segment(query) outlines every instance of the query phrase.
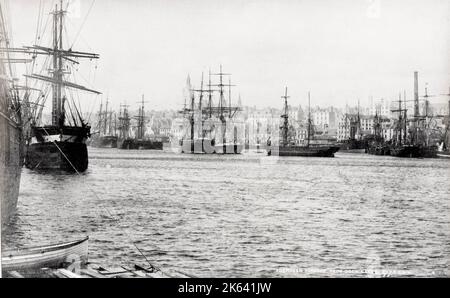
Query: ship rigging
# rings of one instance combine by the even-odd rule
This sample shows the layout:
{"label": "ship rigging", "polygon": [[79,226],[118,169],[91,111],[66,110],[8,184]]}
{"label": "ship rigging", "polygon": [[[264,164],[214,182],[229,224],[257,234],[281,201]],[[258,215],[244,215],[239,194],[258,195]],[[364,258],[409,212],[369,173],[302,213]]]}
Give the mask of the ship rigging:
{"label": "ship rigging", "polygon": [[[65,19],[67,11],[63,6],[63,1],[61,0],[58,7],[57,3],[52,14],[52,47],[47,47],[39,45],[27,46],[14,50],[14,52],[32,55],[33,65],[31,73],[24,76],[28,85],[28,80],[39,81],[44,84],[34,103],[34,119],[32,119],[30,136],[27,142],[27,151],[24,164],[30,169],[75,171],[82,172],[88,168],[88,154],[85,141],[91,136],[90,126],[82,115],[80,107],[76,103],[71,90],[73,89],[98,95],[102,93],[70,81],[68,77],[73,76],[71,67],[79,64],[78,60],[83,59],[93,60],[99,58],[99,54],[75,51],[71,48],[65,49],[63,44],[64,38]],[[50,125],[42,125],[42,118],[43,108],[50,92],[52,101]],[[33,72],[38,63],[36,62],[38,57],[45,57],[41,70],[48,70],[49,76]]]}

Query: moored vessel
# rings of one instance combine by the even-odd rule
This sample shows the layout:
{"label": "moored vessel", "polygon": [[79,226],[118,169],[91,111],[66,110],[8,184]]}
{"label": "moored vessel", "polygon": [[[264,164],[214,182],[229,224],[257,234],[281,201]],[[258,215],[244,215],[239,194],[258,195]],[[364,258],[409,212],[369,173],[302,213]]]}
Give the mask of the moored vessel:
{"label": "moored vessel", "polygon": [[406,100],[406,95],[404,95],[404,108],[402,105],[401,94],[399,94],[399,108],[391,112],[397,112],[399,116],[395,126],[394,137],[390,147],[390,155],[396,157],[423,158],[433,158],[437,157],[437,145],[434,144],[430,138],[430,122],[431,118],[429,114],[428,107],[429,105],[427,87],[425,89],[425,93],[424,97],[425,101],[425,112],[423,116],[419,112],[419,103],[418,80],[418,73],[417,70],[414,74],[414,113],[412,119],[408,119],[407,115]]}
{"label": "moored vessel", "polygon": [[386,155],[390,155],[390,143],[385,141],[385,139],[382,133],[382,117],[378,115],[378,111],[376,111],[374,119],[374,134],[366,137],[367,145],[366,153],[373,155],[379,155],[383,156]]}
{"label": "moored vessel", "polygon": [[338,143],[340,150],[338,151],[345,153],[365,153],[367,150],[367,140],[362,137],[361,128],[361,122],[359,100],[358,103],[358,109],[356,115],[350,115],[347,113],[345,113],[344,129],[347,134],[348,130],[348,138]]}
{"label": "moored vessel", "polygon": [[[138,111],[138,115],[134,117],[137,122],[136,126],[137,130],[134,138],[130,136],[131,120],[128,110],[127,105],[122,105],[119,118],[120,124],[119,130],[120,131],[117,148],[121,149],[134,150],[163,150],[163,139],[161,138],[150,137],[146,135],[146,122],[147,118],[145,115],[145,104],[144,95],[142,95],[141,106]],[[122,114],[122,107],[124,108]]]}
{"label": "moored vessel", "polygon": [[3,251],[2,256],[2,271],[23,271],[28,272],[42,268],[62,268],[69,263],[75,261],[82,265],[87,262],[88,254],[88,237],[80,240],[70,242],[48,245],[32,247],[28,247],[24,249],[8,250]]}
{"label": "moored vessel", "polygon": [[[310,107],[309,107],[307,141],[306,144],[297,144],[289,139],[289,126],[288,105],[287,100],[289,97],[287,93],[287,86],[285,89],[285,95],[281,97],[284,99],[284,113],[281,117],[283,121],[280,127],[282,137],[280,140],[278,145],[273,145],[270,140],[268,143],[267,155],[272,156],[292,156],[315,157],[334,157],[334,154],[339,151],[340,147],[334,144],[324,144],[320,142],[314,142],[311,119]],[[310,104],[310,93],[308,93],[309,106]]]}
{"label": "moored vessel", "polygon": [[[225,76],[231,77],[231,74],[223,73],[221,65],[219,73],[209,74],[208,88],[204,90],[203,83],[203,73],[202,76],[200,89],[191,89],[189,77],[187,83],[188,95],[190,102],[189,106],[185,104],[184,108],[180,112],[186,120],[186,131],[180,141],[181,153],[206,154],[241,154],[244,148],[239,137],[239,133],[241,129],[240,125],[235,120],[235,116],[242,109],[238,106],[232,106],[231,89],[231,79],[228,80],[228,85],[224,81]],[[219,94],[216,107],[213,102],[213,95],[214,91]],[[211,76],[217,76],[220,81],[216,84],[211,84]],[[228,87],[228,104],[226,103],[225,92],[225,87]],[[204,105],[204,93],[208,93],[208,101]],[[199,94],[197,104],[195,100],[195,93]],[[213,90],[212,87],[219,88]]]}
{"label": "moored vessel", "polygon": [[66,80],[69,75],[73,66],[79,64],[78,59],[99,59],[98,54],[75,51],[71,48],[67,49],[63,48],[65,19],[67,13],[64,9],[62,0],[59,6],[55,5],[55,10],[51,13],[53,17],[52,45],[48,47],[37,45],[23,48],[23,52],[32,55],[32,59],[39,57],[46,57],[43,69],[48,70],[50,76],[33,73],[24,76],[30,79],[40,81],[51,85],[52,108],[51,113],[51,124],[45,125],[42,120],[42,109],[48,94],[39,94],[35,103],[37,110],[31,124],[31,134],[27,142],[25,165],[29,169],[47,171],[60,170],[72,172],[84,172],[88,167],[88,153],[86,143],[91,134],[91,127],[83,118],[79,107],[76,103],[72,93],[67,90],[72,89],[98,94],[99,92]]}
{"label": "moored vessel", "polygon": [[[103,102],[100,103],[100,108],[98,113],[97,126],[96,130],[90,140],[89,146],[99,148],[117,148],[118,141],[118,137],[116,133],[117,129],[116,120],[116,114],[112,110],[108,111],[109,100],[107,98],[105,108],[103,112]],[[114,114],[114,120],[112,119]]]}
{"label": "moored vessel", "polygon": [[16,209],[18,199],[23,158],[22,109],[18,90],[15,84],[13,68],[11,66],[9,31],[7,28],[7,16],[1,1],[0,4],[0,87],[0,190],[1,230],[9,222]]}

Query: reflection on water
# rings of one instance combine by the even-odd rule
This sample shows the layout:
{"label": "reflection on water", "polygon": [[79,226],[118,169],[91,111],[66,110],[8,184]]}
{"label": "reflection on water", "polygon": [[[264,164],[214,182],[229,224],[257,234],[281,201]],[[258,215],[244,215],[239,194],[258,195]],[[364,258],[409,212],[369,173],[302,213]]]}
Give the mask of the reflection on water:
{"label": "reflection on water", "polygon": [[145,261],[133,244],[137,245],[146,257],[160,266],[175,268],[198,276],[235,277],[277,276],[284,277],[317,276],[365,276],[375,270],[397,270],[399,275],[448,275],[450,252],[450,160],[407,159],[340,153],[333,159],[292,157],[286,158],[266,157],[262,154],[244,154],[239,156],[197,155],[182,155],[159,151],[121,151],[113,149],[90,149],[90,168],[85,174],[78,176],[62,174],[44,175],[24,169],[17,215],[4,237],[4,246],[13,247],[70,240],[90,236],[89,260],[112,266]]}

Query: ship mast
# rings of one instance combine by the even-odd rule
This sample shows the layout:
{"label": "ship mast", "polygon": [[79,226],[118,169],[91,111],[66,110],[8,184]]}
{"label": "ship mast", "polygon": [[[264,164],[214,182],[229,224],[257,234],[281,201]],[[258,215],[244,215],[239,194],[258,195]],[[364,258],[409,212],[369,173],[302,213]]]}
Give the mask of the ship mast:
{"label": "ship mast", "polygon": [[113,112],[112,109],[109,113],[109,120],[108,131],[108,135],[113,135],[112,132],[113,128],[113,124],[112,119]]}
{"label": "ship mast", "polygon": [[359,140],[361,135],[361,130],[360,113],[360,100],[358,99],[357,116],[357,138],[355,139]]}
{"label": "ship mast", "polygon": [[[56,3],[55,10],[51,13],[53,16],[52,48],[37,45],[27,46],[20,49],[13,49],[13,51],[33,55],[34,58],[38,55],[46,55],[52,57],[52,65],[50,70],[51,76],[47,76],[36,74],[24,75],[25,77],[44,81],[52,85],[52,125],[60,127],[65,126],[65,105],[66,97],[63,93],[63,88],[67,87],[98,94],[102,94],[99,92],[74,83],[70,82],[64,80],[64,75],[69,72],[64,70],[64,61],[79,64],[78,60],[73,60],[78,58],[95,59],[99,58],[98,54],[74,51],[70,48],[69,50],[64,50],[63,45],[63,39],[64,17],[67,12],[63,8],[63,0],[60,0],[59,9]],[[85,124],[78,110],[76,111],[83,127]]]}
{"label": "ship mast", "polygon": [[114,116],[114,133],[113,135],[117,137],[117,114],[115,111]]}
{"label": "ship mast", "polygon": [[406,90],[404,90],[404,111],[403,109],[404,117],[404,127],[403,138],[405,143],[406,143],[407,137],[407,106],[406,101],[407,103],[406,96]]}
{"label": "ship mast", "polygon": [[[194,89],[191,91],[198,92],[199,92],[199,103],[198,107],[199,109],[201,122],[201,126],[199,128],[198,134],[202,136],[200,137],[204,137],[205,135],[204,130],[204,126],[203,107],[203,93],[207,92],[208,91],[203,89],[204,83],[204,75],[202,71],[202,73],[201,84],[200,89]],[[192,111],[193,113],[194,115],[194,111]]]}
{"label": "ship mast", "polygon": [[212,87],[211,82],[211,72],[209,69],[209,74],[208,91],[208,101],[209,117],[210,119],[212,116],[212,96],[213,90],[210,88]]}
{"label": "ship mast", "polygon": [[52,69],[53,76],[52,93],[53,97],[52,106],[53,106],[52,113],[52,125],[57,126],[63,126],[65,121],[64,116],[62,113],[63,100],[62,98],[62,88],[63,66],[61,51],[63,47],[63,38],[62,34],[63,26],[63,19],[65,12],[63,8],[62,0],[60,2],[60,10],[58,10],[58,4],[55,5],[55,10],[53,13],[53,71]]}
{"label": "ship mast", "polygon": [[103,99],[101,99],[100,107],[98,115],[98,133],[100,134],[102,130],[102,121],[103,113],[102,115],[103,103]]}
{"label": "ship mast", "polygon": [[[407,111],[405,102],[405,109],[402,108],[401,91],[399,94],[399,98],[398,103],[399,105],[397,110],[390,110],[393,112],[397,112],[399,113],[398,120],[395,131],[395,135],[396,141],[398,145],[402,145],[404,140],[405,142],[406,140],[406,120],[407,122],[406,115]],[[404,113],[404,118],[402,114],[402,113]]]}
{"label": "ship mast", "polygon": [[138,116],[136,117],[138,122],[137,127],[138,128],[137,135],[137,139],[142,140],[140,139],[144,139],[144,134],[145,116],[145,106],[143,105],[147,102],[144,99],[144,94],[142,94],[141,105],[138,112]]}
{"label": "ship mast", "polygon": [[195,148],[194,143],[194,136],[195,132],[194,127],[195,121],[194,117],[195,101],[195,95],[192,91],[191,94],[191,101],[190,126],[190,132],[191,148],[191,152],[194,152]]}
{"label": "ship mast", "polygon": [[103,123],[104,121],[103,134],[106,135],[107,135],[108,118],[108,109],[109,99],[107,96],[105,109]]}
{"label": "ship mast", "polygon": [[229,110],[228,111],[230,119],[232,117],[231,98],[230,100],[230,104],[229,109],[227,109],[224,105],[225,100],[224,93],[224,87],[230,87],[231,89],[231,84],[224,84],[223,79],[224,76],[231,76],[231,74],[229,74],[223,73],[222,69],[222,65],[220,65],[220,72],[216,74],[212,74],[219,76],[219,84],[213,86],[219,87],[220,98],[219,99],[219,104],[218,109],[219,107],[218,115],[220,120],[222,124],[222,144],[226,144],[226,119],[224,113],[225,110]]}
{"label": "ship mast", "polygon": [[288,117],[288,104],[287,100],[289,97],[287,92],[289,88],[285,87],[285,92],[284,96],[280,97],[284,99],[284,114],[280,116],[283,118],[283,125],[281,126],[282,130],[283,144],[283,146],[287,146],[288,144],[288,124],[289,126]]}
{"label": "ship mast", "polygon": [[310,141],[311,127],[311,117],[310,100],[310,90],[308,93],[308,130],[307,147],[311,146],[310,145]]}
{"label": "ship mast", "polygon": [[[120,106],[119,125],[120,134],[119,135],[120,138],[125,139],[129,137],[130,119],[128,111],[128,105],[124,104],[121,104]],[[123,115],[122,112],[122,107],[123,109]]]}

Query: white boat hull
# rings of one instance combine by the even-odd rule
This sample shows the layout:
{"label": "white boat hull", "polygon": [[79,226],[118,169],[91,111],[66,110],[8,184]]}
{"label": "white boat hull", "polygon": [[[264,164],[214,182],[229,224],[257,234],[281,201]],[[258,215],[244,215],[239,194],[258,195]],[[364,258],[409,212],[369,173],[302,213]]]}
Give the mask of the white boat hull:
{"label": "white boat hull", "polygon": [[43,268],[60,268],[67,264],[71,264],[75,262],[79,262],[79,264],[83,264],[87,262],[88,250],[88,237],[82,240],[59,244],[36,247],[20,250],[3,251],[2,256],[2,271],[24,271]]}

